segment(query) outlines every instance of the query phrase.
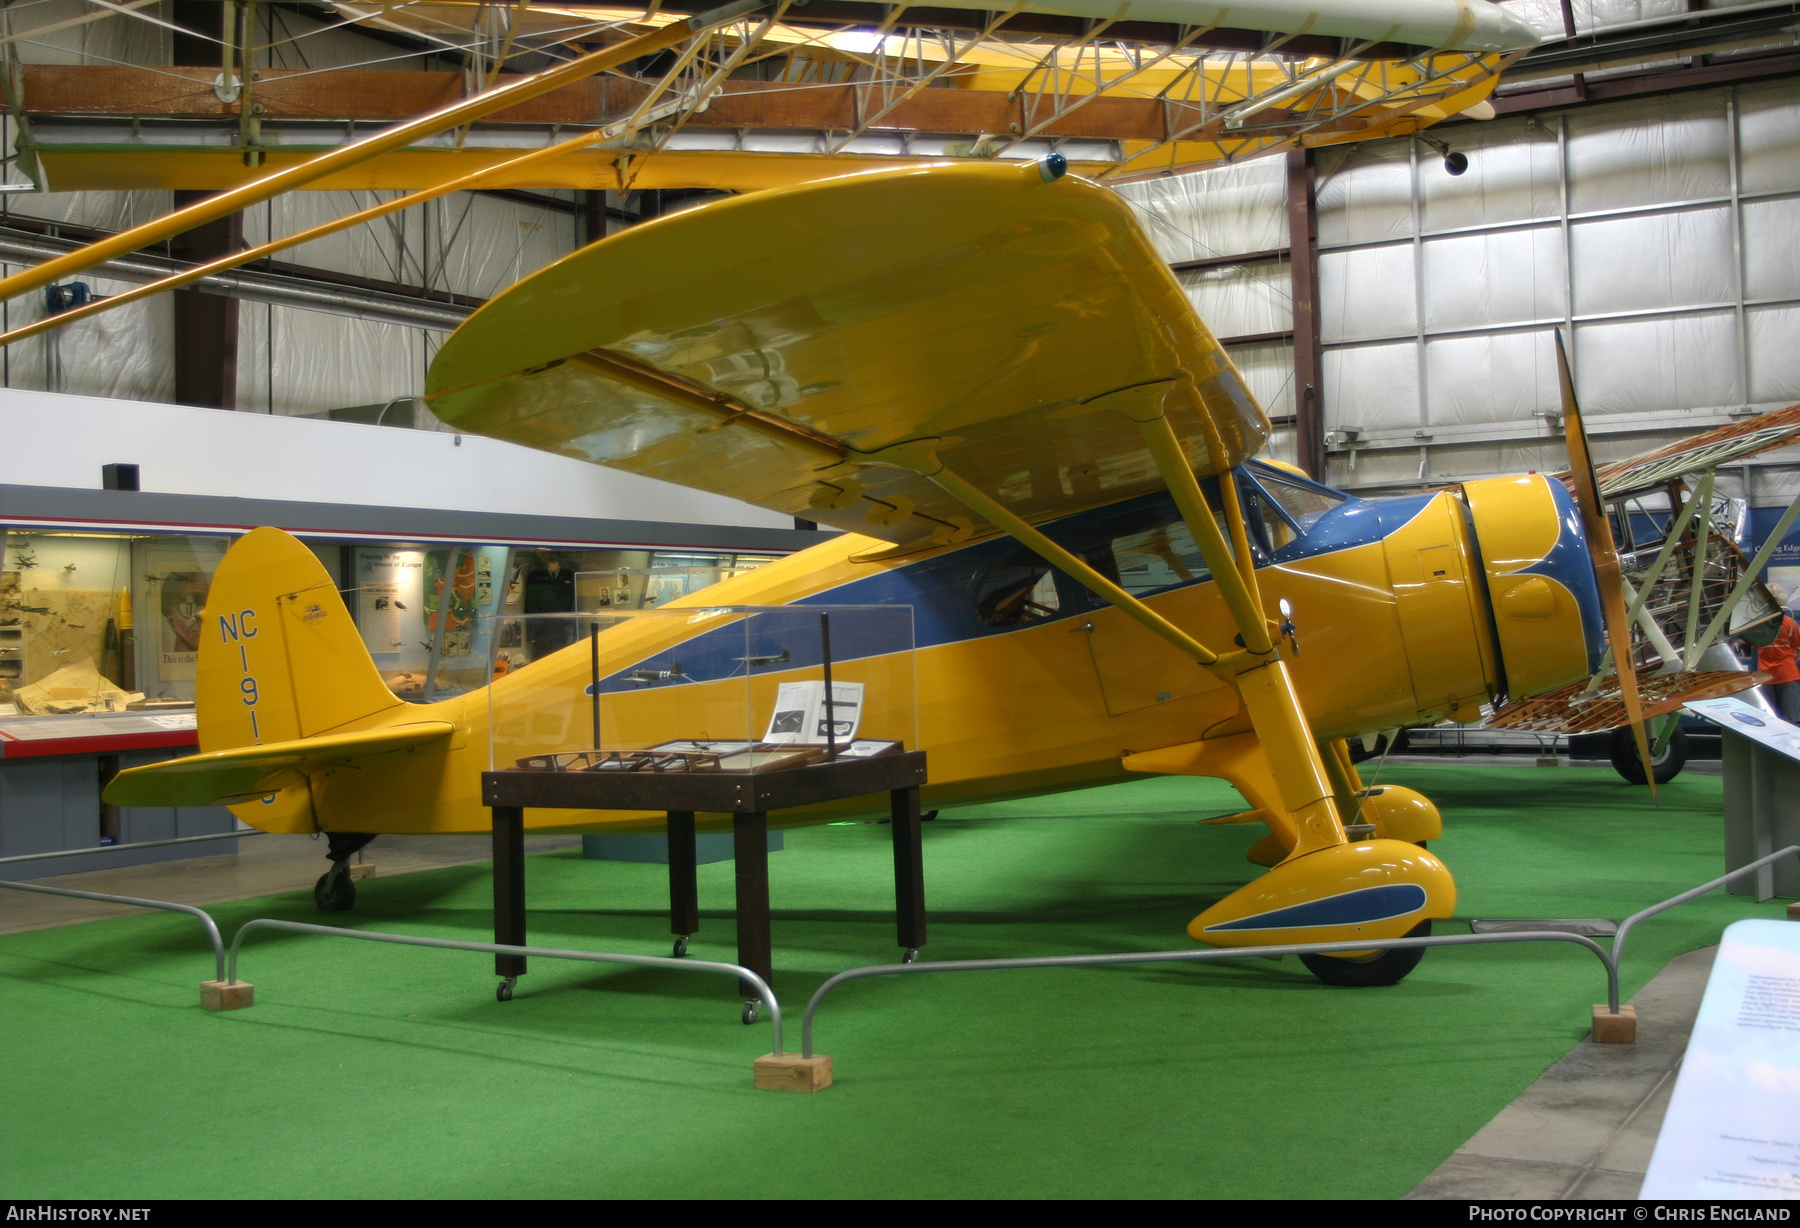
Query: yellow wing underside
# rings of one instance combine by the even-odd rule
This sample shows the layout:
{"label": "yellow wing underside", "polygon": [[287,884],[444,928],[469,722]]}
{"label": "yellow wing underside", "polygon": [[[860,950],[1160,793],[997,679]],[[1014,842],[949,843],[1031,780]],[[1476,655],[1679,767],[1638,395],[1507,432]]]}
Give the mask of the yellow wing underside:
{"label": "yellow wing underside", "polygon": [[[1075,177],[1048,178],[1037,165],[948,165],[845,177],[721,201],[601,240],[526,279],[482,308],[447,341],[430,370],[426,398],[440,419],[466,430],[738,498],[780,512],[901,543],[956,540],[983,526],[926,478],[882,462],[880,451],[920,440],[950,468],[1032,521],[1158,489],[1163,485],[1134,421],[1160,402],[1199,473],[1215,472],[1202,413],[1210,420],[1229,466],[1254,453],[1268,436],[1267,418],[1117,194]],[[1200,400],[1173,392],[1183,371],[1193,377]]]}

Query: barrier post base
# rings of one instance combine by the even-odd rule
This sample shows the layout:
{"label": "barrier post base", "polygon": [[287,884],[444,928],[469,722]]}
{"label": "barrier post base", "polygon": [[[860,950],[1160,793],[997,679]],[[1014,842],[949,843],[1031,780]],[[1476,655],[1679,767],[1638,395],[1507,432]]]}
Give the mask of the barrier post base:
{"label": "barrier post base", "polygon": [[360,863],[347,865],[348,876],[353,881],[359,881],[374,877],[376,872],[376,867],[374,863]]}
{"label": "barrier post base", "polygon": [[1637,1014],[1635,1007],[1630,1005],[1622,1005],[1617,1014],[1612,1013],[1608,1005],[1596,1004],[1592,1011],[1592,1037],[1595,1043],[1633,1044],[1636,1040]]}
{"label": "barrier post base", "polygon": [[1786,916],[1789,921],[1800,921],[1800,902],[1791,903],[1786,906]]}
{"label": "barrier post base", "polygon": [[254,1002],[253,984],[243,981],[230,982],[211,980],[200,984],[201,1004],[205,1009],[216,1011],[228,1011],[252,1006]]}
{"label": "barrier post base", "polygon": [[754,1086],[760,1090],[784,1090],[800,1092],[816,1092],[831,1086],[833,1079],[831,1058],[825,1055],[805,1057],[795,1054],[771,1055],[756,1058],[754,1064]]}

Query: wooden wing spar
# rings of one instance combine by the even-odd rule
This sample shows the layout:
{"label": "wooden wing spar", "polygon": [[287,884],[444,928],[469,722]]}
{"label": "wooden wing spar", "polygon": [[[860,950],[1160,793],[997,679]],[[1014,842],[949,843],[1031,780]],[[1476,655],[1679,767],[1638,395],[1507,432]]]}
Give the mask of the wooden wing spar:
{"label": "wooden wing spar", "polygon": [[484,306],[447,341],[430,370],[426,398],[438,417],[458,428],[702,489],[901,544],[958,540],[986,526],[928,475],[941,465],[1024,521],[1037,521],[1165,486],[1140,423],[1166,418],[1192,468],[1203,476],[1238,463],[1262,446],[1270,427],[1257,403],[1117,194],[1070,175],[1054,159],[1029,165],[943,165],[846,177],[734,198],[632,228],[554,263]]}

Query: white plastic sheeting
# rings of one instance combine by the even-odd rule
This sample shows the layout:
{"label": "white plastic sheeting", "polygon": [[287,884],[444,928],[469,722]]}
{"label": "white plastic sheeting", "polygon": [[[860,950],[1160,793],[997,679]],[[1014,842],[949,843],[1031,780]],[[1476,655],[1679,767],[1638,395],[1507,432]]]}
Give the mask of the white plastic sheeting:
{"label": "white plastic sheeting", "polygon": [[240,308],[238,409],[287,414],[318,414],[336,408],[380,404],[421,394],[427,362],[426,335],[420,330],[259,303],[243,303]]}
{"label": "white plastic sheeting", "polygon": [[[172,32],[141,19],[118,13],[17,42],[19,58],[26,63],[67,64],[123,64],[144,65],[169,63]],[[28,5],[9,5],[7,32],[23,35],[37,28],[94,14],[94,7],[81,0],[44,0]],[[147,14],[169,20],[163,5],[147,6]]]}
{"label": "white plastic sheeting", "polygon": [[[278,255],[279,260],[330,271],[414,285],[480,298],[491,297],[526,275],[574,250],[581,243],[580,219],[571,213],[497,198],[458,193],[298,246]],[[401,193],[362,191],[292,192],[247,212],[244,237],[251,245],[290,235],[395,198]]]}
{"label": "white plastic sheeting", "polygon": [[1558,408],[1552,332],[1572,322],[1577,391],[1598,432],[1601,456],[1639,451],[1677,435],[1684,413],[1708,412],[1700,427],[1743,407],[1766,409],[1800,400],[1800,204],[1800,82],[1780,82],[1587,109],[1562,118],[1506,120],[1455,129],[1451,142],[1471,157],[1468,174],[1451,178],[1434,152],[1400,140],[1320,153],[1321,328],[1327,346],[1324,408],[1327,431],[1354,429],[1394,449],[1360,451],[1354,473],[1342,451],[1333,456],[1334,477],[1360,484],[1430,481],[1505,470],[1546,447],[1528,440],[1549,431],[1542,416]]}
{"label": "white plastic sheeting", "polygon": [[1513,326],[1561,317],[1563,310],[1563,240],[1558,227],[1536,227],[1429,239],[1420,245],[1425,267],[1425,328],[1431,332]]}
{"label": "white plastic sheeting", "polygon": [[1116,190],[1133,205],[1161,255],[1172,263],[1282,248],[1287,245],[1285,162],[1279,158],[1264,159],[1177,177],[1120,185]]}
{"label": "white plastic sheeting", "polygon": [[1184,271],[1177,276],[1199,315],[1217,339],[1291,331],[1292,325],[1291,268],[1286,261],[1264,261],[1245,265],[1227,265]]}
{"label": "white plastic sheeting", "polygon": [[[15,344],[0,352],[0,381],[8,386],[124,399],[173,400],[174,388],[172,303],[166,299],[155,299],[133,304]],[[34,322],[46,313],[41,292],[0,305],[0,327],[11,328]],[[90,276],[82,278],[96,295],[115,294],[129,288],[128,284]],[[0,264],[0,276],[20,272],[20,266]]]}
{"label": "white plastic sheeting", "polygon": [[1575,214],[1724,196],[1730,191],[1730,134],[1725,91],[1679,94],[1573,113],[1568,118],[1567,152],[1570,210]]}
{"label": "white plastic sheeting", "polygon": [[1293,348],[1289,342],[1235,346],[1230,351],[1230,357],[1242,375],[1248,387],[1270,417],[1290,416],[1294,413],[1293,364]]}

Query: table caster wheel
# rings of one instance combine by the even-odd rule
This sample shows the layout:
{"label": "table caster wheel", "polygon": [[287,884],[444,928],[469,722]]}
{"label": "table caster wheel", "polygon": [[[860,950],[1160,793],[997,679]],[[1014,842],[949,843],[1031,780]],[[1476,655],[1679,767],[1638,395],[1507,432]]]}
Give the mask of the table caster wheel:
{"label": "table caster wheel", "polygon": [[673,958],[684,958],[688,955],[689,936],[683,934],[675,939],[672,954]]}
{"label": "table caster wheel", "polygon": [[916,948],[908,948],[904,953],[902,960],[902,964],[913,964],[919,962],[919,950]]}
{"label": "table caster wheel", "polygon": [[760,1000],[745,1001],[742,1008],[741,1017],[743,1024],[748,1025],[754,1024],[759,1020],[761,1004]]}
{"label": "table caster wheel", "polygon": [[509,977],[501,981],[496,988],[496,997],[498,1001],[505,1002],[513,999],[517,979]]}

